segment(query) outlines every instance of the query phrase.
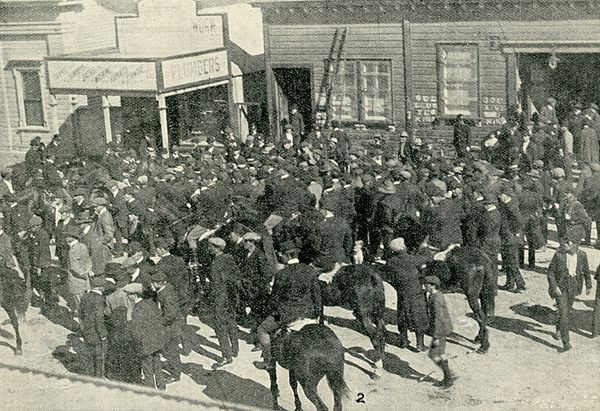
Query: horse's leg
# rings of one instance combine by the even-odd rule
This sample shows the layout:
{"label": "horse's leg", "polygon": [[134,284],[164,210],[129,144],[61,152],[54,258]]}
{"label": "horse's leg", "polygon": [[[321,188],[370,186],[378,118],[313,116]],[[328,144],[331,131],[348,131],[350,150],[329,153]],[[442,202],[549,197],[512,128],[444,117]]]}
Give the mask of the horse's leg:
{"label": "horse's leg", "polygon": [[302,405],[299,397],[298,390],[298,382],[293,371],[289,370],[289,382],[293,392],[294,396],[295,407],[295,411],[302,411]]}
{"label": "horse's leg", "polygon": [[12,326],[13,326],[15,333],[16,347],[14,353],[16,355],[23,355],[22,346],[22,340],[20,335],[18,317],[15,309],[13,308],[9,309],[5,308],[10,320]]}
{"label": "horse's leg", "polygon": [[489,347],[486,347],[484,343],[486,339],[487,330],[486,323],[487,322],[485,313],[484,313],[479,301],[479,295],[468,293],[467,298],[470,307],[474,314],[476,320],[479,326],[479,330],[478,335],[475,341],[480,343],[480,348],[476,351],[480,353],[485,353]]}
{"label": "horse's leg", "polygon": [[328,409],[321,399],[318,394],[317,387],[319,381],[315,379],[311,379],[311,381],[307,381],[301,382],[302,387],[306,396],[314,405],[318,411],[328,411]]}
{"label": "horse's leg", "polygon": [[273,403],[273,407],[275,410],[279,410],[278,398],[279,394],[278,386],[277,381],[277,377],[276,366],[269,369],[268,370],[269,375],[270,379],[270,386],[272,397]]}
{"label": "horse's leg", "polygon": [[375,351],[375,361],[373,365],[373,373],[371,376],[372,379],[379,379],[381,376],[381,369],[383,369],[383,343],[384,335],[380,329],[380,324],[375,325],[369,316],[364,316],[357,312],[354,314],[361,324],[365,332],[369,338]]}

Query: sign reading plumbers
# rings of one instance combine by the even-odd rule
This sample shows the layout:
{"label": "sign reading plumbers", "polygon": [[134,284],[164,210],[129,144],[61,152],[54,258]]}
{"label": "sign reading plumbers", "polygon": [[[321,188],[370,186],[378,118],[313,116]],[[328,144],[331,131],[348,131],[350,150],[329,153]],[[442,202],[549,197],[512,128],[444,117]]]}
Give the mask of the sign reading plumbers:
{"label": "sign reading plumbers", "polygon": [[229,70],[226,50],[185,57],[161,61],[163,77],[163,89],[169,89],[184,85],[201,83],[226,78],[229,76]]}

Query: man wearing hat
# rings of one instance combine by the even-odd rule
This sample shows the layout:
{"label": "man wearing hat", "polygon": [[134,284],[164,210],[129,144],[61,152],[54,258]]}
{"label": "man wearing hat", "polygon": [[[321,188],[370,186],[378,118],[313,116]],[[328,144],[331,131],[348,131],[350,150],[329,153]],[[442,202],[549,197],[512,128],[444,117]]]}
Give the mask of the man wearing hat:
{"label": "man wearing hat", "polygon": [[68,256],[69,248],[65,236],[65,230],[68,225],[77,229],[78,227],[74,219],[74,214],[72,208],[64,204],[59,210],[60,218],[54,231],[55,244],[56,248],[55,253],[59,260],[60,266],[64,269],[68,269]]}
{"label": "man wearing hat", "polygon": [[108,207],[110,214],[113,218],[114,224],[114,235],[115,241],[114,250],[116,255],[120,256],[123,252],[123,239],[128,239],[128,211],[123,192],[119,187],[119,182],[115,180],[111,180],[107,185],[111,194],[110,199],[110,203]]}
{"label": "man wearing hat", "polygon": [[71,304],[71,310],[74,317],[78,317],[79,304],[82,296],[89,288],[90,276],[93,276],[92,267],[92,262],[87,247],[83,244],[79,242],[80,232],[79,228],[72,226],[66,226],[64,234],[69,248],[68,257],[69,265],[67,279],[67,286],[72,299]]}
{"label": "man wearing hat", "polygon": [[325,203],[321,209],[321,220],[318,226],[318,250],[319,254],[314,263],[318,267],[322,268],[326,271],[332,270],[337,263],[350,263],[352,257],[354,242],[353,243],[352,232],[349,223],[344,219],[334,214],[330,209],[335,208]]}
{"label": "man wearing hat", "polygon": [[30,266],[29,270],[32,286],[41,298],[44,304],[44,308],[51,303],[51,295],[53,291],[51,281],[51,279],[48,274],[48,267],[52,266],[49,236],[45,230],[41,228],[43,222],[42,218],[34,214],[29,221],[27,234],[24,240],[28,253],[28,258]]}
{"label": "man wearing hat", "polygon": [[431,204],[429,208],[424,211],[424,225],[429,236],[429,245],[438,250],[444,250],[453,244],[462,244],[463,239],[461,226],[464,215],[464,211],[460,203],[457,199],[447,197],[447,184],[440,180],[434,179],[427,184],[426,191],[431,199]]}
{"label": "man wearing hat", "polygon": [[258,369],[271,370],[275,365],[272,356],[270,335],[276,332],[279,328],[284,327],[297,320],[308,318],[317,318],[322,315],[323,310],[320,287],[316,270],[310,266],[299,262],[298,257],[300,251],[294,243],[288,242],[282,246],[281,258],[286,266],[275,274],[271,295],[272,307],[272,314],[265,319],[258,328],[258,338],[263,354],[264,362],[253,362]]}
{"label": "man wearing hat", "polygon": [[402,164],[407,164],[412,162],[412,156],[411,158],[412,149],[410,144],[408,141],[409,136],[407,131],[402,131],[400,138],[399,146],[398,151],[398,158]]}
{"label": "man wearing hat", "polygon": [[236,321],[236,317],[239,295],[239,269],[233,257],[229,254],[223,253],[227,243],[222,239],[217,237],[212,237],[208,239],[209,245],[209,249],[214,258],[210,266],[210,293],[214,314],[214,328],[222,354],[222,358],[213,365],[214,369],[225,366],[233,362],[233,357],[237,357],[239,351],[238,334],[238,329]]}
{"label": "man wearing hat", "polygon": [[173,255],[169,252],[173,242],[163,237],[159,237],[156,241],[156,246],[157,254],[160,259],[156,265],[163,272],[167,275],[169,283],[173,285],[177,293],[181,309],[184,319],[186,314],[190,308],[191,303],[189,269],[182,257]]}
{"label": "man wearing hat", "polygon": [[261,235],[255,232],[247,232],[242,237],[243,243],[246,253],[240,265],[240,299],[242,308],[246,309],[250,308],[251,328],[252,332],[255,333],[258,326],[269,314],[270,284],[274,275],[272,268],[268,261],[264,252],[259,246],[262,239]]}
{"label": "man wearing hat", "polygon": [[165,380],[162,368],[161,357],[161,351],[168,339],[167,333],[162,323],[161,313],[157,305],[149,295],[142,292],[142,287],[129,287],[137,284],[129,284],[125,289],[129,296],[133,304],[128,315],[129,323],[133,338],[135,342],[136,351],[141,359],[141,370],[144,376],[143,384],[150,388],[157,388],[160,390],[165,390]]}
{"label": "man wearing hat", "polygon": [[339,165],[342,172],[347,172],[349,163],[349,154],[351,146],[351,142],[346,132],[341,129],[340,126],[339,121],[335,120],[332,120],[331,125],[332,130],[330,136],[330,140],[336,140],[335,150],[332,154]]}
{"label": "man wearing hat", "polygon": [[586,295],[589,295],[591,291],[591,279],[588,261],[586,253],[579,249],[576,244],[567,239],[560,239],[560,245],[550,263],[547,274],[549,287],[549,293],[550,297],[555,299],[558,307],[557,324],[557,332],[555,338],[562,340],[563,346],[562,352],[567,351],[571,348],[569,335],[571,311],[573,303],[582,290],[584,282],[586,287]]}
{"label": "man wearing hat", "polygon": [[90,290],[82,296],[80,306],[80,316],[83,339],[87,346],[91,359],[90,364],[94,365],[92,375],[98,378],[105,378],[105,364],[107,345],[108,332],[106,327],[104,314],[105,298],[103,293],[108,284],[103,277],[97,276],[90,279]]}
{"label": "man wearing hat", "polygon": [[506,283],[503,289],[520,293],[526,289],[526,285],[520,272],[518,254],[520,246],[522,242],[523,218],[513,193],[509,188],[505,187],[502,191],[500,195],[499,209],[501,217],[500,234],[502,242],[502,262],[504,270],[506,274]]}
{"label": "man wearing hat", "polygon": [[161,352],[167,361],[170,377],[166,381],[167,384],[173,382],[179,381],[181,376],[181,363],[179,353],[179,345],[181,341],[183,322],[183,316],[181,310],[179,298],[175,289],[168,281],[167,274],[157,267],[152,270],[151,279],[152,289],[156,292],[158,305],[161,312],[162,324],[165,328],[167,336],[167,341]]}
{"label": "man wearing hat", "polygon": [[[544,205],[543,196],[543,189],[539,181],[539,171],[534,169],[527,173],[522,185],[522,191],[519,197],[519,208],[522,214],[524,221],[524,233],[527,241],[528,253],[528,262],[530,270],[536,270],[535,255],[536,250],[545,244],[540,225],[540,219]],[[520,266],[524,268],[524,243],[520,245],[519,255]]]}
{"label": "man wearing hat", "polygon": [[424,340],[424,334],[428,331],[429,325],[425,296],[419,276],[419,268],[425,263],[425,259],[415,254],[409,254],[406,250],[406,246],[403,238],[397,238],[389,242],[390,257],[386,260],[385,280],[396,289],[397,297],[397,317],[398,331],[400,338],[400,347],[405,348],[409,347],[408,330],[414,331],[416,335],[417,347],[418,351],[425,351]]}
{"label": "man wearing hat", "polygon": [[291,105],[289,122],[297,137],[298,145],[303,138],[305,131],[305,125],[304,120],[302,115],[299,111],[298,106],[295,102]]}
{"label": "man wearing hat", "polygon": [[371,256],[374,258],[381,255],[381,247],[387,245],[393,236],[395,225],[395,220],[401,210],[401,202],[395,186],[391,180],[386,179],[378,189],[378,194],[379,198],[374,201],[376,201],[373,214],[373,223],[370,227],[370,246],[369,251]]}
{"label": "man wearing hat", "polygon": [[429,333],[432,337],[431,346],[428,355],[431,360],[439,367],[443,370],[444,378],[435,385],[445,387],[451,387],[457,378],[455,374],[450,370],[446,353],[446,338],[451,334],[453,329],[451,318],[448,311],[446,301],[443,293],[439,290],[440,286],[440,281],[438,277],[434,276],[426,276],[424,279],[424,287],[427,294],[427,305],[429,317]]}
{"label": "man wearing hat", "polygon": [[102,197],[97,197],[92,200],[93,207],[94,205],[95,219],[93,229],[96,233],[98,238],[101,238],[104,253],[107,262],[112,260],[112,250],[114,249],[115,237],[115,226],[114,221],[107,207],[109,204],[108,200]]}
{"label": "man wearing hat", "polygon": [[558,119],[556,113],[556,99],[552,97],[548,97],[546,105],[540,109],[539,114],[538,120],[541,125],[553,125],[558,124]]}
{"label": "man wearing hat", "polygon": [[463,114],[459,114],[456,118],[454,125],[454,135],[453,144],[456,152],[457,158],[461,159],[465,158],[470,150],[471,138],[471,130],[469,125],[465,122]]}

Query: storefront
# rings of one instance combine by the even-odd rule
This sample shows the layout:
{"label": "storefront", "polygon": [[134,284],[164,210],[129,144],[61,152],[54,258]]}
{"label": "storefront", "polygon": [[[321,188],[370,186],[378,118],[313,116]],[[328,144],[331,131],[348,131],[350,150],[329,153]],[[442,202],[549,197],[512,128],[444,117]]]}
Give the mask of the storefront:
{"label": "storefront", "polygon": [[46,58],[48,86],[52,94],[87,94],[87,110],[81,111],[77,123],[80,154],[101,155],[106,143],[120,139],[128,148],[136,148],[145,137],[159,147],[167,148],[194,135],[201,138],[220,132],[225,125],[236,126],[231,83],[231,64],[227,48],[227,27],[223,14],[197,15],[194,2],[178,2],[186,7],[177,7],[154,0],[146,0],[138,4],[138,15],[116,19],[118,48]]}
{"label": "storefront", "polygon": [[564,1],[515,0],[361,1],[321,0],[285,1],[253,0],[253,6],[262,8],[264,21],[267,90],[271,114],[271,128],[277,132],[292,103],[298,105],[305,118],[312,118],[323,93],[323,83],[332,85],[328,120],[339,120],[358,137],[366,138],[396,125],[396,130],[415,129],[417,136],[439,142],[451,143],[452,119],[461,113],[473,123],[475,135],[483,135],[502,124],[510,108],[520,106],[531,113],[542,106],[547,97],[554,96],[565,107],[574,99],[599,102],[600,92],[594,79],[600,50],[600,11],[595,2],[574,0]]}

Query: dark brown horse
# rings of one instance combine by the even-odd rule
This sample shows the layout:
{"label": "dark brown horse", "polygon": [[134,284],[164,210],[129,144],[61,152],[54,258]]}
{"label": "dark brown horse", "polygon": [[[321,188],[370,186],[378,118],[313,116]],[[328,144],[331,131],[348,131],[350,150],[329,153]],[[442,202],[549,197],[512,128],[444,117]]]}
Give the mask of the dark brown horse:
{"label": "dark brown horse", "polygon": [[[342,400],[348,396],[348,388],[344,379],[344,348],[336,335],[329,327],[319,324],[309,324],[297,331],[285,331],[279,334],[273,341],[273,360],[289,371],[289,382],[294,394],[296,411],[302,411],[302,405],[298,393],[298,383],[301,385],[306,396],[314,405],[318,411],[327,411],[328,409],[319,396],[317,387],[322,378],[326,377],[334,396],[334,411],[342,411]],[[274,409],[279,409],[278,399],[279,393],[277,382],[276,365],[269,370]]]}
{"label": "dark brown horse", "polygon": [[426,275],[435,275],[439,277],[442,283],[442,288],[447,291],[452,291],[458,288],[467,298],[470,307],[479,326],[479,333],[475,340],[480,343],[478,353],[486,353],[490,347],[488,330],[487,328],[489,316],[493,315],[497,285],[497,279],[491,266],[492,262],[483,251],[477,248],[464,246],[452,249],[448,254],[445,261],[432,261],[427,264]]}
{"label": "dark brown horse", "polygon": [[16,346],[14,350],[14,355],[20,355],[23,353],[22,348],[22,340],[20,335],[18,318],[16,309],[21,308],[24,285],[16,270],[4,267],[0,269],[0,305],[7,313],[15,333]]}
{"label": "dark brown horse", "polygon": [[384,320],[385,306],[385,296],[383,282],[379,274],[371,266],[361,264],[341,267],[334,275],[330,285],[322,284],[322,293],[325,305],[340,306],[351,309],[366,335],[370,338],[376,354],[374,372],[371,377],[375,379],[380,378],[380,373],[383,368],[383,360],[385,345],[385,324]]}

